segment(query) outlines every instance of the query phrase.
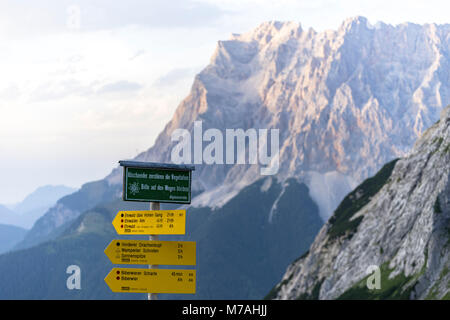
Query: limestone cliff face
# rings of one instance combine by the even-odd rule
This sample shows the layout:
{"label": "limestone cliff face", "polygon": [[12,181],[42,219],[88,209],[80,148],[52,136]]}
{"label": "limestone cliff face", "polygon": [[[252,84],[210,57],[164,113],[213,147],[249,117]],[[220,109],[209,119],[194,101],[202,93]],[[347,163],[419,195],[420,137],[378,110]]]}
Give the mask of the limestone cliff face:
{"label": "limestone cliff face", "polygon": [[[289,266],[281,282],[273,289],[272,298],[281,299],[312,298],[326,299],[347,298],[410,298],[414,299],[435,298],[450,298],[450,110],[450,106],[442,110],[440,120],[425,132],[416,143],[412,151],[405,157],[387,164],[379,173],[359,186],[345,198],[334,214],[321,230],[306,255]],[[381,290],[368,290],[365,281],[368,275],[368,268],[373,265],[379,266],[381,271]]]}
{"label": "limestone cliff face", "polygon": [[[450,67],[450,25],[417,25],[408,23],[396,26],[379,23],[372,27],[364,17],[358,17],[345,20],[338,29],[318,33],[312,29],[304,30],[298,22],[268,22],[245,34],[232,36],[229,40],[219,42],[208,66],[195,78],[190,95],[181,102],[173,118],[161,134],[152,148],[138,156],[138,160],[169,162],[171,149],[174,145],[170,138],[176,128],[185,128],[192,131],[194,121],[203,120],[203,129],[216,128],[220,130],[240,128],[280,128],[280,169],[277,177],[283,180],[294,175],[306,182],[320,208],[323,218],[327,219],[345,195],[360,182],[377,171],[384,163],[406,154],[423,131],[438,119],[440,110],[450,102],[450,80],[448,71]],[[261,177],[258,166],[240,165],[198,165],[194,179],[196,190],[213,192],[216,187],[222,188],[221,194],[235,193]],[[196,200],[203,205],[219,206],[224,199],[206,194]],[[108,177],[109,181],[121,182],[119,170]]]}

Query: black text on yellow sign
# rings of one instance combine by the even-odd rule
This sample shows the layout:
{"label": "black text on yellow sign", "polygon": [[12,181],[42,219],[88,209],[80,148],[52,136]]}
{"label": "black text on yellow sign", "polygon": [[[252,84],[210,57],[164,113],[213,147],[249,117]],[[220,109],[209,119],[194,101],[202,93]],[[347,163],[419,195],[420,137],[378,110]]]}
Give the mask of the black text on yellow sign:
{"label": "black text on yellow sign", "polygon": [[168,293],[191,294],[195,294],[196,286],[196,270],[162,269],[113,268],[107,276],[106,275],[105,281],[113,292],[153,293]]}
{"label": "black text on yellow sign", "polygon": [[136,264],[159,265],[196,265],[196,243],[191,241],[166,241],[144,240],[112,240],[111,242],[105,250],[105,253],[113,264]]}
{"label": "black text on yellow sign", "polygon": [[185,224],[186,210],[147,210],[143,211],[119,211],[112,223],[117,233],[121,235],[181,235],[185,234]]}

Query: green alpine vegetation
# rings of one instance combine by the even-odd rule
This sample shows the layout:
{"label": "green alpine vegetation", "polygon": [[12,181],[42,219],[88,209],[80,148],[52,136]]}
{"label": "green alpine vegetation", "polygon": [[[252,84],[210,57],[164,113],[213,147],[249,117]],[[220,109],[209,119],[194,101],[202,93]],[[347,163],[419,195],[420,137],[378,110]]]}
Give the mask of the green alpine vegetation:
{"label": "green alpine vegetation", "polygon": [[[308,187],[294,179],[287,180],[282,184],[271,178],[266,178],[249,185],[222,207],[214,210],[207,207],[198,208],[188,207],[186,217],[186,236],[160,236],[161,240],[197,241],[197,291],[195,295],[159,295],[160,299],[261,299],[279,279],[285,270],[285,266],[294,260],[298,253],[306,251],[323,223],[319,215],[319,209],[310,197]],[[117,235],[111,222],[119,210],[148,210],[148,203],[126,202],[117,200],[96,207],[83,213],[66,227],[56,239],[42,243],[34,247],[0,255],[0,299],[146,299],[146,294],[112,293],[103,279],[114,266],[104,254],[104,250],[113,239],[128,238]],[[81,272],[81,290],[67,290],[66,281],[69,276],[66,272],[68,265],[79,265]],[[162,204],[161,209],[174,208]],[[140,239],[149,239],[145,236]]]}
{"label": "green alpine vegetation", "polygon": [[400,159],[396,159],[384,165],[380,171],[378,171],[376,175],[363,181],[363,182],[344,198],[335,211],[333,215],[329,220],[330,227],[328,233],[331,240],[344,236],[350,239],[356,230],[363,218],[362,216],[351,220],[352,216],[368,203],[371,199],[387,182],[394,168],[396,163]]}

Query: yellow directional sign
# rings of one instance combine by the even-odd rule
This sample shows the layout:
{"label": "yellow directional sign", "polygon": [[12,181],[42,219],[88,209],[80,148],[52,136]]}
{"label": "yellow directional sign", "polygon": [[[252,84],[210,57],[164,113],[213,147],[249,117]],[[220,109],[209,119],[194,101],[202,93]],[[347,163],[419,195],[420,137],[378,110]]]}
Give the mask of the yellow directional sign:
{"label": "yellow directional sign", "polygon": [[136,264],[159,265],[196,265],[196,243],[191,241],[165,241],[143,240],[112,240],[111,242],[105,250],[105,253],[113,264]]}
{"label": "yellow directional sign", "polygon": [[131,234],[132,235],[154,235],[163,234],[172,235],[176,234],[178,235],[185,234],[185,222],[186,210],[148,210],[144,211],[119,211],[112,223],[118,234],[123,235]]}
{"label": "yellow directional sign", "polygon": [[196,270],[155,269],[116,268],[113,268],[104,280],[113,292],[155,293],[179,293],[194,294],[196,289]]}

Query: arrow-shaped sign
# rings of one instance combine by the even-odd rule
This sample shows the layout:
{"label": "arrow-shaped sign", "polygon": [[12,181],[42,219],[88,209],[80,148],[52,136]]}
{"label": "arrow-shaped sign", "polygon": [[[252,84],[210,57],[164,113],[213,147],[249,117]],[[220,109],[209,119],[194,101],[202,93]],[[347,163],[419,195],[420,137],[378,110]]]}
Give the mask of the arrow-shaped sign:
{"label": "arrow-shaped sign", "polygon": [[113,264],[135,264],[158,265],[196,265],[196,243],[191,241],[165,241],[143,240],[113,240],[104,251]]}
{"label": "arrow-shaped sign", "polygon": [[155,269],[116,268],[113,268],[104,280],[113,292],[124,292],[147,293],[179,293],[194,294],[196,287],[196,270]]}
{"label": "arrow-shaped sign", "polygon": [[185,222],[186,210],[148,210],[144,211],[119,211],[112,223],[117,233],[121,235],[157,235],[161,234],[172,235],[180,235],[185,234]]}

